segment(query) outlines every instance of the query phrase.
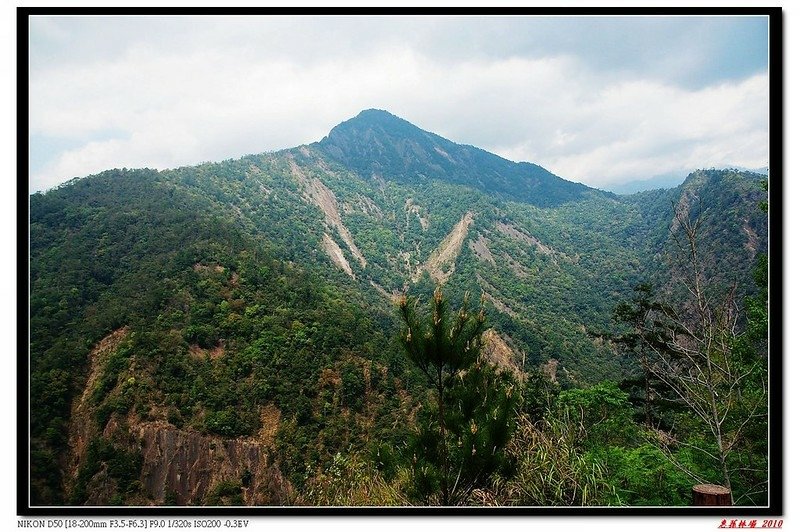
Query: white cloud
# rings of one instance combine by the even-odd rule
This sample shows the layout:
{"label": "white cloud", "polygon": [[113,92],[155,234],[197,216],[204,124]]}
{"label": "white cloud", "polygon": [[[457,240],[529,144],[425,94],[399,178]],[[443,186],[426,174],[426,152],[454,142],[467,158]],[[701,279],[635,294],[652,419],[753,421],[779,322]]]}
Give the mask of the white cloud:
{"label": "white cloud", "polygon": [[[551,134],[552,140],[544,145],[534,145],[529,139],[508,148],[497,147],[498,152],[518,160],[532,160],[547,167],[559,175],[597,186],[602,186],[645,178],[675,170],[690,171],[697,168],[728,165],[758,167],[768,164],[768,81],[766,75],[757,75],[738,83],[721,85],[693,91],[651,82],[633,82],[609,85],[593,96],[582,86],[575,89],[585,103],[570,111],[572,96],[551,99],[552,111],[569,117]],[[548,138],[543,130],[540,136]]]}
{"label": "white cloud", "polygon": [[[338,42],[339,33],[320,23],[294,35],[288,22],[258,38],[252,37],[258,25],[249,19],[243,26],[216,24],[172,37],[166,31],[153,41],[133,40],[130,46],[112,43],[117,52],[47,64],[32,70],[30,85],[30,130],[36,137],[81,140],[81,146],[58,154],[31,178],[31,190],[45,189],[73,177],[121,166],[166,168],[289,147],[318,140],[334,125],[369,107],[384,108],[430,131],[516,159],[536,162],[569,179],[599,185],[643,178],[673,170],[725,164],[761,166],[767,163],[767,76],[759,73],[746,79],[693,90],[657,80],[610,75],[589,65],[576,55],[451,57],[390,35],[384,41],[373,31],[374,44],[356,51],[353,42]],[[319,36],[333,51],[326,55],[303,39]],[[291,47],[301,42],[300,49],[315,53],[294,56]],[[64,41],[58,26],[46,30]]]}

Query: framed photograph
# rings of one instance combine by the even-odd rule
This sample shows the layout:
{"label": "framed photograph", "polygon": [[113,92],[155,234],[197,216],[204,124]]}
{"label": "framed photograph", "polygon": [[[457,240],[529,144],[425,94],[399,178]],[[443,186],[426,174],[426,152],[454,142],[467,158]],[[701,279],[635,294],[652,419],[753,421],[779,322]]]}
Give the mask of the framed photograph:
{"label": "framed photograph", "polygon": [[253,515],[704,516],[720,528],[782,527],[782,26],[780,9],[347,9],[287,12],[235,9],[19,8],[18,15],[20,266],[19,320],[18,513],[28,518],[61,517],[78,526],[124,528],[241,527]]}

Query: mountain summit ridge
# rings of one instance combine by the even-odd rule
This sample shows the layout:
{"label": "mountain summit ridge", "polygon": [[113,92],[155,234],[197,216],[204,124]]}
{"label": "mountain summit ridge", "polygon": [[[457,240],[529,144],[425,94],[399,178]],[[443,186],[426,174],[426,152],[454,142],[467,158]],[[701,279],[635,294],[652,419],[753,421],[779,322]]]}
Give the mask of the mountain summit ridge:
{"label": "mountain summit ridge", "polygon": [[566,180],[533,163],[516,163],[477,147],[456,143],[434,133],[423,130],[414,124],[387,111],[373,108],[362,111],[356,116],[337,125],[320,141],[314,144],[327,155],[366,179],[378,177],[401,182],[421,182],[432,179],[463,185],[506,199],[512,199],[540,206],[556,206],[566,202],[580,200],[588,194],[600,193],[585,185]]}

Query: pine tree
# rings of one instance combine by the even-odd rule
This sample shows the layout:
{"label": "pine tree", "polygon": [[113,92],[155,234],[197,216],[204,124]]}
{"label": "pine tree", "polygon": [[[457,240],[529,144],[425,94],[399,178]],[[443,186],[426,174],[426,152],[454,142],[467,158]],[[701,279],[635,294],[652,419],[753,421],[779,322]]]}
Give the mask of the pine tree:
{"label": "pine tree", "polygon": [[406,329],[401,333],[401,341],[409,358],[425,375],[436,397],[419,414],[414,439],[409,446],[414,495],[428,504],[455,505],[464,503],[472,491],[487,482],[491,474],[508,465],[502,449],[510,439],[514,428],[515,410],[520,400],[518,385],[509,372],[502,372],[481,357],[481,338],[485,328],[485,310],[482,302],[478,312],[470,312],[468,294],[457,312],[451,311],[439,286],[432,297],[430,317],[420,320],[415,305],[402,296],[398,306]]}

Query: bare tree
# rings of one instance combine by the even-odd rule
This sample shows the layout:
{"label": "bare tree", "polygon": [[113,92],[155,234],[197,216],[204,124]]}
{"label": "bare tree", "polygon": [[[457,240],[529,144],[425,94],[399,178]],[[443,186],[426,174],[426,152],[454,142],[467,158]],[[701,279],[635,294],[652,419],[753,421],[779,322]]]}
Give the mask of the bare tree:
{"label": "bare tree", "polygon": [[[643,342],[649,350],[647,371],[664,384],[669,393],[666,398],[686,406],[698,418],[711,445],[705,446],[678,440],[672,435],[662,439],[665,450],[676,445],[688,446],[718,462],[724,485],[732,491],[732,478],[752,468],[741,460],[731,461],[732,454],[740,451],[744,439],[766,416],[767,380],[764,356],[743,353],[740,340],[743,330],[735,285],[725,288],[712,284],[706,276],[707,267],[700,249],[700,237],[705,219],[702,205],[692,214],[688,201],[674,207],[675,216],[672,227],[672,239],[675,246],[673,270],[675,274],[675,288],[672,299],[682,303],[678,306],[661,303],[649,306],[646,326],[638,325]],[[746,492],[734,496],[734,500],[743,500],[753,494]],[[698,480],[702,480],[695,472],[684,470]]]}

